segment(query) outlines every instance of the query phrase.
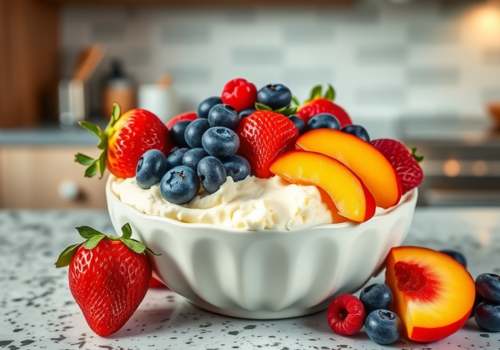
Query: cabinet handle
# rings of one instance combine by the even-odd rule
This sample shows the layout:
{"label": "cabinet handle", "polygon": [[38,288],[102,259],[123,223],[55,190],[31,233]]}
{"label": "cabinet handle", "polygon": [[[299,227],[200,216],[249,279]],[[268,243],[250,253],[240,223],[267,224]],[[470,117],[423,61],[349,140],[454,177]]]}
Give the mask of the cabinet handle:
{"label": "cabinet handle", "polygon": [[81,194],[81,191],[77,183],[73,181],[64,181],[59,184],[58,189],[58,193],[60,197],[61,198],[68,201],[77,201]]}

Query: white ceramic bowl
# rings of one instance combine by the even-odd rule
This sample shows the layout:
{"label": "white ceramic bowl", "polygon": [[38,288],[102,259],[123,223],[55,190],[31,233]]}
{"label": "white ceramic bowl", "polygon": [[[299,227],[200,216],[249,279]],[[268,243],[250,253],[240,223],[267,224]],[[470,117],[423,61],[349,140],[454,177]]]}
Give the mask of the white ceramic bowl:
{"label": "white ceramic bowl", "polygon": [[205,224],[188,224],[161,217],[146,215],[121,202],[111,190],[110,178],[106,187],[108,209],[114,228],[119,232],[122,225],[128,222],[132,226],[135,236],[160,255],[153,258],[158,274],[170,288],[201,308],[221,314],[237,317],[259,319],[274,319],[300,316],[316,312],[325,308],[331,296],[344,292],[353,292],[360,288],[370,277],[379,271],[390,248],[401,244],[407,234],[413,215],[417,197],[417,190],[407,193],[399,205],[361,224],[346,223],[323,225],[307,229],[286,232],[270,231],[245,231],[228,229]]}

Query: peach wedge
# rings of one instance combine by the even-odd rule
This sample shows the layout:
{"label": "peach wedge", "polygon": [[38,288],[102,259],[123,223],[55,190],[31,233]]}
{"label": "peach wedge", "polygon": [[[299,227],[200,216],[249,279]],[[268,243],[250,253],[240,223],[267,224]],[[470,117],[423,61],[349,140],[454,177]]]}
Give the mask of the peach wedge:
{"label": "peach wedge", "polygon": [[474,304],[475,292],[474,281],[464,267],[447,255],[427,248],[407,247],[393,247],[388,256],[386,266],[386,281],[393,293],[393,307],[402,320],[407,338],[413,341],[426,343],[439,340],[448,336],[460,329],[467,320]]}
{"label": "peach wedge", "polygon": [[345,166],[336,160],[320,154],[310,152],[298,151],[292,151],[277,158],[271,166],[269,171],[291,183],[300,184],[310,184],[315,185],[327,193],[341,216],[355,222],[363,222],[369,219],[374,215],[375,209],[375,203],[372,196],[357,176]]}
{"label": "peach wedge", "polygon": [[359,138],[353,135],[336,130],[327,128],[311,130],[300,136],[296,142],[296,147],[302,150],[320,153],[337,160],[354,172],[363,182],[375,199],[376,205],[384,208],[388,208],[395,205],[399,202],[402,192],[400,181],[393,167],[383,154],[370,144]]}

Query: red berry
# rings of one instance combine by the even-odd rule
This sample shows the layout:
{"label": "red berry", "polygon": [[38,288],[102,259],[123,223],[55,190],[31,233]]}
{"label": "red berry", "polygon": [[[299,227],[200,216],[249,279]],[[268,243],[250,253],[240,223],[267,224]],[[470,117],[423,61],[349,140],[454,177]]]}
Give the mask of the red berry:
{"label": "red berry", "polygon": [[366,314],[363,303],[355,296],[348,294],[344,294],[335,298],[329,306],[327,313],[327,319],[330,327],[336,334],[349,336],[358,333],[363,326]]}
{"label": "red berry", "polygon": [[195,119],[197,119],[198,116],[197,116],[196,112],[184,112],[186,113],[179,114],[175,116],[168,120],[167,124],[166,122],[166,127],[170,130],[177,122],[184,121],[191,121]]}
{"label": "red berry", "polygon": [[135,176],[136,166],[139,159],[143,153],[151,149],[157,149],[167,154],[172,147],[168,130],[164,123],[154,114],[144,109],[133,109],[122,115],[120,112],[119,106],[115,104],[109,124],[104,131],[96,125],[86,122],[81,122],[81,126],[97,136],[99,139],[99,143],[98,147],[101,153],[97,159],[88,156],[80,153],[75,155],[75,161],[87,167],[85,173],[85,177],[92,177],[98,173],[102,177],[106,168],[115,176],[121,178],[127,178]]}
{"label": "red berry", "polygon": [[229,105],[239,112],[240,111],[248,108],[253,107],[256,100],[257,90],[254,84],[242,78],[237,78],[229,81],[225,84],[221,94],[221,98],[222,102]]}
{"label": "red berry", "polygon": [[132,231],[129,224],[125,224],[122,229],[124,234],[118,238],[111,238],[100,232],[86,226],[77,228],[81,236],[87,238],[85,242],[73,245],[65,249],[59,257],[56,266],[61,267],[69,265],[68,277],[70,290],[91,329],[100,336],[107,336],[119,330],[128,320],[142,301],[147,291],[152,271],[151,264],[147,255],[145,246],[140,242],[131,238]]}
{"label": "red berry", "polygon": [[269,167],[277,156],[291,146],[298,135],[298,130],[290,119],[283,115],[275,112],[260,110],[243,119],[240,123],[237,132],[240,139],[240,144],[239,153],[245,157],[250,162],[253,173],[258,177],[265,178],[272,176]]}
{"label": "red berry", "polygon": [[371,144],[377,148],[389,161],[392,165],[401,181],[403,192],[404,194],[414,188],[419,186],[423,180],[424,176],[423,171],[412,153],[410,153],[405,145],[397,140],[389,139],[379,139],[371,141]]}
{"label": "red berry", "polygon": [[321,97],[322,98],[317,98],[305,104],[299,108],[296,114],[307,123],[308,120],[314,116],[320,113],[329,113],[334,115],[340,123],[342,127],[352,124],[352,120],[344,109],[340,106],[329,100],[325,98]]}
{"label": "red berry", "polygon": [[157,278],[154,273],[153,274],[150,280],[149,284],[149,288],[158,289],[165,289],[167,288],[166,285]]}

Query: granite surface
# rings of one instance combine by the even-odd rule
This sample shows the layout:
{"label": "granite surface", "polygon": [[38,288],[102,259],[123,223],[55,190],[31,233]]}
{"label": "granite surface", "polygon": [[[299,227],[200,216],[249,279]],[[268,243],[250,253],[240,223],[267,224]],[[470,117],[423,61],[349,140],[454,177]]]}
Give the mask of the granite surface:
{"label": "granite surface", "polygon": [[[44,212],[22,211],[0,211],[0,349],[16,350],[37,349],[103,349],[108,350],[131,349],[240,349],[274,349],[278,350],[311,349],[381,349],[363,334],[352,338],[337,336],[330,331],[325,320],[325,312],[306,317],[286,320],[260,321],[227,318],[197,309],[175,293],[165,290],[150,290],[137,311],[121,331],[107,339],[96,336],[88,328],[68,289],[65,269],[55,269],[53,265],[57,253],[76,238],[75,226],[85,224],[101,229],[111,229],[106,213],[89,211],[56,211]],[[407,243],[439,248],[449,248],[461,250],[467,256],[472,274],[489,271],[500,273],[500,208],[487,209],[422,209],[417,212]],[[421,345],[400,342],[394,348],[415,349],[500,349],[500,333],[487,333],[478,330],[472,319],[463,330],[438,343]]]}

